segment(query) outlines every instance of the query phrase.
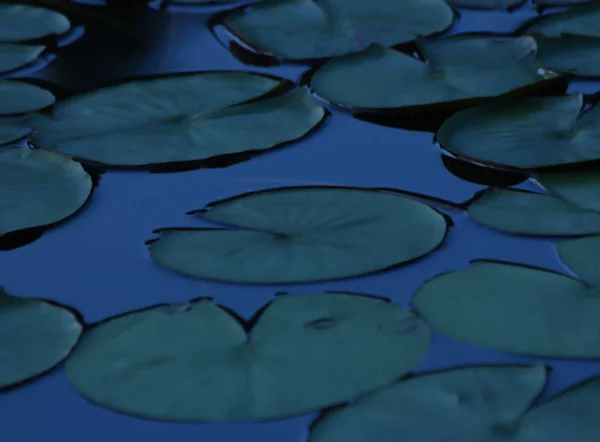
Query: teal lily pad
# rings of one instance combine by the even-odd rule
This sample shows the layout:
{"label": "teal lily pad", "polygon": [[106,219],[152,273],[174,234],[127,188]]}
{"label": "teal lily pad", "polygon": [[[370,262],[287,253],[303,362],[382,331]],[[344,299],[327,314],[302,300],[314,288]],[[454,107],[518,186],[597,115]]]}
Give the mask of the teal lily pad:
{"label": "teal lily pad", "polygon": [[534,21],[531,25],[526,28],[525,32],[532,35],[539,34],[548,37],[560,37],[564,35],[570,35],[594,37],[600,37],[600,2],[593,1],[587,4],[576,6],[565,11],[548,15]]}
{"label": "teal lily pad", "polygon": [[540,365],[530,366],[472,366],[419,375],[367,395],[341,408],[328,411],[312,425],[309,442],[384,442],[409,440],[413,442],[436,442],[450,439],[463,442],[493,442],[505,440],[516,442],[562,442],[566,440],[592,441],[600,439],[600,431],[597,423],[599,416],[597,405],[600,392],[600,376],[584,381],[540,404],[532,405],[544,388],[547,380],[546,368]]}
{"label": "teal lily pad", "polygon": [[51,35],[59,35],[65,33],[70,29],[71,25],[68,18],[62,14],[45,8],[31,5],[14,3],[14,4],[9,3],[0,5],[0,42],[16,42],[36,39]]}
{"label": "teal lily pad", "polygon": [[279,79],[257,74],[240,72],[207,72],[201,74],[169,76],[157,79],[132,81],[116,86],[101,89],[58,102],[49,112],[31,115],[30,123],[37,131],[32,140],[35,145],[63,153],[75,158],[102,164],[109,167],[137,168],[164,163],[197,162],[221,156],[268,150],[305,136],[325,118],[326,110],[311,100],[305,88],[272,96],[261,97],[288,84],[287,80]]}
{"label": "teal lily pad", "polygon": [[9,80],[4,80],[0,79],[0,115],[5,115],[25,113],[41,109],[49,106],[54,103],[55,99],[54,95],[50,92],[37,86],[19,81]]}
{"label": "teal lily pad", "polygon": [[600,77],[600,38],[580,36],[573,36],[553,37],[535,36],[538,46],[538,58],[545,67],[556,72],[567,73],[575,76],[592,77]]}
{"label": "teal lily pad", "polygon": [[507,11],[512,9],[518,6],[524,2],[524,0],[448,0],[448,3],[452,6],[468,9],[485,10],[502,10]]}
{"label": "teal lily pad", "polygon": [[205,298],[181,305],[162,305],[107,320],[87,330],[66,364],[68,380],[79,394],[93,402],[116,411],[148,419],[189,422],[276,419],[310,412],[342,402],[387,384],[405,374],[423,359],[430,345],[429,331],[415,315],[382,299],[342,293],[327,293],[306,296],[284,295],[278,297],[248,323],[242,324],[227,311]]}
{"label": "teal lily pad", "polygon": [[258,51],[280,58],[290,60],[301,60],[333,57],[364,50],[371,42],[389,46],[409,42],[421,35],[430,35],[445,30],[452,24],[454,17],[451,8],[443,0],[374,0],[368,3],[358,0],[266,0],[247,8],[237,10],[225,18],[224,23],[228,29]]}
{"label": "teal lily pad", "polygon": [[31,128],[24,123],[23,119],[18,117],[12,118],[0,118],[0,145],[4,145],[18,140],[27,136],[31,134]]}
{"label": "teal lily pad", "polygon": [[40,300],[12,297],[0,286],[0,388],[8,387],[28,380],[44,373],[60,363],[70,352],[75,345],[82,331],[82,326],[76,315],[65,308]]}
{"label": "teal lily pad", "polygon": [[31,64],[38,59],[41,54],[45,51],[46,47],[42,45],[30,45],[7,43],[0,43],[0,73],[9,72]]}
{"label": "teal lily pad", "polygon": [[583,97],[581,93],[574,93],[566,96],[552,97],[536,97],[525,99],[493,102],[458,112],[448,119],[442,126],[437,135],[437,139],[444,148],[452,153],[469,159],[526,170],[546,167],[571,165],[600,159],[600,106],[595,106],[583,113]]}
{"label": "teal lily pad", "polygon": [[560,76],[541,67],[536,58],[536,43],[532,37],[493,37],[458,36],[442,40],[419,40],[420,50],[427,62],[383,46],[372,46],[362,52],[337,58],[327,62],[312,75],[310,85],[314,92],[331,103],[348,108],[391,109],[415,107],[496,97],[518,89],[529,87]]}
{"label": "teal lily pad", "polygon": [[0,214],[0,236],[11,232],[33,227],[40,227],[58,222],[72,215],[86,202],[92,191],[93,185],[91,177],[87,174],[80,164],[60,155],[42,150],[21,148],[2,148],[0,152]]}
{"label": "teal lily pad", "polygon": [[417,292],[413,301],[413,306],[429,325],[437,331],[454,339],[487,348],[514,353],[548,357],[575,358],[600,358],[600,325],[596,319],[600,313],[600,284],[597,254],[600,250],[600,236],[560,242],[558,246],[560,256],[569,267],[578,272],[583,280],[545,270],[504,263],[476,262],[467,268],[441,275],[425,283]]}

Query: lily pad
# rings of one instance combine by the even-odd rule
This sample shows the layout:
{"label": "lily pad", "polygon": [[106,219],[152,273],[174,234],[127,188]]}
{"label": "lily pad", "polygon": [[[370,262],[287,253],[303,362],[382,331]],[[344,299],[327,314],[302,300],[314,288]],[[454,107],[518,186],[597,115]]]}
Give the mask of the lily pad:
{"label": "lily pad", "polygon": [[18,81],[0,79],[0,115],[19,114],[38,110],[54,104],[55,98],[52,93],[37,86]]}
{"label": "lily pad", "polygon": [[597,0],[532,0],[533,5],[544,8],[547,7],[572,6],[575,6],[587,3],[590,3]]}
{"label": "lily pad", "polygon": [[545,16],[535,21],[524,30],[528,34],[540,34],[547,37],[560,37],[564,35],[573,35],[593,37],[600,37],[600,2],[595,1],[587,4],[576,6],[565,11]]}
{"label": "lily pad", "polygon": [[45,301],[15,297],[10,295],[0,286],[0,389],[20,383],[40,375],[49,370],[66,358],[76,343],[82,331],[82,326],[77,317],[67,309],[49,303]]}
{"label": "lily pad", "polygon": [[564,262],[581,276],[585,281],[549,271],[504,263],[476,262],[467,268],[441,275],[425,283],[417,292],[413,301],[413,307],[435,330],[454,339],[487,348],[514,353],[548,357],[575,358],[600,358],[600,325],[596,319],[600,313],[600,291],[597,254],[600,250],[600,236],[558,243],[559,253]]}
{"label": "lily pad", "polygon": [[14,117],[16,118],[0,118],[0,145],[7,144],[25,137],[31,133],[31,129],[25,124],[22,118]]}
{"label": "lily pad", "polygon": [[591,441],[600,439],[600,431],[597,423],[599,415],[597,405],[600,392],[600,376],[585,381],[539,405],[530,408],[545,386],[547,375],[544,366],[472,366],[416,376],[361,398],[345,407],[327,412],[312,426],[309,442],[380,442],[399,441],[428,442],[448,440],[449,434],[452,440],[464,442],[489,442],[507,440],[518,442],[562,442],[573,437],[580,441]]}
{"label": "lily pad", "polygon": [[494,10],[500,10],[509,11],[518,6],[522,4],[525,0],[449,0],[448,3],[453,6],[461,8],[469,9]]}
{"label": "lily pad", "polygon": [[600,38],[575,36],[551,37],[535,36],[538,46],[538,58],[545,67],[554,71],[558,72],[571,74],[575,76],[592,77],[596,77],[600,76]]}
{"label": "lily pad", "polygon": [[441,40],[419,40],[420,51],[427,61],[422,61],[409,55],[381,46],[372,46],[362,52],[330,60],[315,72],[310,80],[310,86],[321,98],[343,107],[376,109],[413,107],[494,97],[522,88],[530,87],[538,83],[559,77],[558,75],[541,67],[536,58],[536,43],[532,37],[489,37],[459,36]]}
{"label": "lily pad", "polygon": [[0,5],[0,41],[5,42],[16,42],[36,39],[51,35],[59,35],[66,32],[70,29],[71,25],[67,17],[60,13],[45,8],[23,4],[13,4],[9,3]]}
{"label": "lily pad", "polygon": [[38,149],[5,148],[0,151],[0,214],[0,236],[7,233],[33,227],[39,227],[55,223],[64,219],[75,213],[87,200],[92,191],[92,179],[84,170],[80,164],[60,155]]}
{"label": "lily pad", "polygon": [[423,359],[429,348],[429,331],[415,315],[381,299],[340,293],[300,296],[285,295],[277,298],[248,323],[242,324],[228,312],[204,298],[182,305],[163,305],[117,317],[97,325],[86,332],[67,363],[67,376],[72,386],[82,395],[97,404],[121,412],[144,418],[173,421],[215,421],[276,419],[309,412],[345,401],[391,382],[408,372]]}
{"label": "lily pad", "polygon": [[6,43],[0,43],[0,73],[12,71],[32,63],[37,60],[39,56],[43,53],[46,47],[42,45],[29,45]]}
{"label": "lily pad", "polygon": [[566,96],[554,97],[537,97],[517,100],[493,102],[458,112],[444,123],[437,134],[437,139],[444,148],[454,154],[479,161],[508,166],[519,169],[533,169],[554,166],[562,166],[600,159],[600,106],[595,106],[581,114],[584,102],[582,94],[578,92]]}
{"label": "lily pad", "polygon": [[280,58],[290,60],[302,60],[334,57],[363,50],[371,43],[377,43],[388,46],[409,42],[421,35],[430,35],[447,29],[452,23],[454,18],[453,11],[443,0],[375,0],[368,2],[356,0],[267,0],[250,7],[235,11],[225,18],[224,25],[233,33],[259,51]]}
{"label": "lily pad", "polygon": [[505,189],[488,189],[468,207],[468,214],[476,222],[495,229],[516,234],[552,236],[570,236],[600,234],[600,174],[595,170],[546,173],[535,174],[536,179],[555,196],[544,194]]}
{"label": "lily pad", "polygon": [[325,110],[312,101],[304,88],[274,96],[260,97],[287,83],[287,81],[257,74],[238,72],[209,72],[195,75],[177,75],[159,79],[135,81],[98,90],[58,102],[49,113],[36,114],[31,117],[31,124],[37,131],[32,140],[36,145],[61,152],[76,158],[103,164],[110,167],[141,167],[155,164],[200,161],[228,155],[268,150],[306,135],[322,121],[326,114]]}
{"label": "lily pad", "polygon": [[236,197],[209,204],[207,208],[194,213],[206,220],[227,225],[235,228],[169,229],[161,230],[162,236],[150,245],[150,254],[156,264],[188,276],[239,283],[292,283],[347,278],[380,271],[420,257],[432,251],[444,240],[448,226],[444,216],[425,204],[397,195],[370,189],[325,187],[289,187],[244,194]]}

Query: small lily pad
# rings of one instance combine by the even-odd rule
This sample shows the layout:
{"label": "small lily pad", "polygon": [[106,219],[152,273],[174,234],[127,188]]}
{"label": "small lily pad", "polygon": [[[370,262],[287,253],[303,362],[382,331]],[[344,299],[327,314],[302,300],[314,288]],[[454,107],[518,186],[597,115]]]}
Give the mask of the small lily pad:
{"label": "small lily pad", "polygon": [[545,67],[556,72],[567,73],[575,76],[592,77],[600,77],[600,38],[575,36],[552,37],[536,36],[536,40],[538,44],[538,58]]}
{"label": "small lily pad", "polygon": [[231,282],[261,284],[306,282],[353,277],[383,270],[420,257],[432,251],[444,240],[448,226],[444,216],[425,204],[397,195],[370,189],[325,187],[289,187],[250,193],[210,204],[206,209],[196,212],[202,219],[234,227],[230,229],[164,229],[160,238],[151,244],[150,253],[153,260],[158,265],[188,276]]}
{"label": "small lily pad", "polygon": [[143,418],[173,421],[216,421],[276,419],[305,413],[342,402],[387,384],[405,374],[423,359],[429,348],[429,331],[415,315],[381,299],[341,293],[302,296],[286,295],[278,297],[248,323],[242,324],[228,312],[205,298],[182,305],[163,305],[117,317],[96,325],[87,331],[67,362],[67,375],[70,383],[81,395],[104,407]]}
{"label": "small lily pad", "polygon": [[53,94],[46,90],[34,85],[18,81],[10,80],[4,80],[0,79],[0,115],[5,115],[25,113],[41,109],[51,105],[55,100]]}
{"label": "small lily pad", "polygon": [[600,291],[597,254],[600,250],[600,236],[558,243],[559,253],[564,262],[575,271],[581,271],[580,275],[585,281],[549,271],[504,263],[476,262],[467,268],[441,275],[425,283],[417,292],[413,301],[413,307],[435,330],[454,339],[487,348],[514,353],[548,357],[575,358],[600,358],[600,324],[596,319],[600,313]]}
{"label": "small lily pad", "polygon": [[49,370],[66,358],[76,343],[82,331],[82,326],[76,315],[66,309],[44,301],[11,296],[0,286],[0,389],[20,383],[40,375]]}
{"label": "small lily pad", "polygon": [[311,76],[310,85],[319,96],[331,103],[350,108],[385,109],[404,108],[489,98],[498,96],[522,88],[526,88],[550,79],[556,79],[558,75],[541,67],[536,58],[536,43],[532,37],[489,37],[460,36],[441,40],[419,40],[420,50],[427,62],[383,46],[372,46],[362,52],[337,58],[327,62]]}
{"label": "small lily pad", "polygon": [[390,46],[411,41],[421,35],[430,35],[445,30],[452,24],[454,17],[451,8],[443,0],[374,0],[367,3],[357,0],[266,0],[247,8],[237,10],[225,18],[224,23],[229,30],[260,52],[288,60],[302,60],[324,58],[343,55],[359,51],[374,43]]}
{"label": "small lily pad", "polygon": [[55,223],[64,219],[75,213],[87,200],[92,191],[92,180],[79,163],[57,154],[41,150],[21,148],[3,148],[0,152],[0,214],[0,236],[7,233],[33,227],[39,227]]}
{"label": "small lily pad", "polygon": [[34,6],[23,4],[13,4],[9,3],[0,5],[0,42],[16,42],[36,39],[51,35],[59,35],[65,33],[70,29],[71,25],[68,18],[62,14],[42,7]]}
{"label": "small lily pad", "polygon": [[526,28],[525,32],[532,35],[536,34],[540,34],[547,37],[560,37],[564,35],[570,35],[594,37],[600,37],[600,2],[595,1],[587,4],[576,6],[565,11],[544,16],[534,22]]}
{"label": "small lily pad", "polygon": [[0,43],[0,73],[9,72],[25,66],[32,63],[37,60],[40,55],[45,51],[46,47],[42,45],[30,45],[6,43]]}

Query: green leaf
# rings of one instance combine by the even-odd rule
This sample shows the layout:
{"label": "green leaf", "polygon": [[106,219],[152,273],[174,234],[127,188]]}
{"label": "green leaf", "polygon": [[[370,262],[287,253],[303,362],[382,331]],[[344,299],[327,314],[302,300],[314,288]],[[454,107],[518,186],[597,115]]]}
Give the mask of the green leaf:
{"label": "green leaf", "polygon": [[185,76],[177,75],[159,79],[134,81],[117,86],[106,88],[58,102],[53,108],[50,115],[38,114],[31,117],[31,123],[37,132],[33,138],[34,143],[45,148],[62,152],[73,157],[104,164],[108,166],[135,167],[164,163],[207,160],[219,156],[272,149],[282,143],[303,137],[325,118],[325,110],[312,101],[304,88],[273,97],[269,97],[247,103],[283,85],[285,81],[256,74],[239,72],[209,72]]}
{"label": "green leaf", "polygon": [[600,159],[600,106],[595,106],[580,116],[584,97],[578,92],[566,96],[534,98],[506,101],[498,101],[458,112],[448,119],[439,130],[437,139],[444,148],[454,154],[470,159],[522,169],[530,169],[579,163]]}
{"label": "green leaf", "polygon": [[535,36],[538,46],[538,58],[541,64],[547,68],[557,72],[566,73],[578,76],[591,77],[595,77],[600,76],[600,38],[572,36],[565,36],[557,38],[551,37]]}
{"label": "green leaf", "polygon": [[0,118],[0,145],[7,144],[20,139],[27,136],[31,133],[31,129],[25,124],[22,118]]}
{"label": "green leaf", "polygon": [[44,301],[14,297],[10,295],[0,286],[0,388],[6,387],[17,384],[39,375],[49,370],[66,358],[76,343],[82,331],[82,326],[75,315],[66,309]]}
{"label": "green leaf", "polygon": [[19,114],[38,110],[49,106],[54,103],[55,97],[48,91],[31,84],[18,81],[0,79],[0,115]]}
{"label": "green leaf", "polygon": [[71,25],[67,17],[57,12],[45,8],[22,4],[9,4],[0,5],[0,42],[16,42],[36,39],[51,35],[59,35],[66,32],[70,29]]}
{"label": "green leaf", "polygon": [[437,247],[445,238],[448,224],[442,215],[427,205],[398,195],[366,189],[325,187],[290,187],[250,193],[214,203],[198,213],[202,219],[234,227],[230,229],[165,229],[161,238],[151,244],[149,253],[156,264],[188,276],[239,283],[287,283],[317,281],[352,277],[380,271],[423,256]]}
{"label": "green leaf", "polygon": [[600,388],[600,377],[581,383],[573,388],[556,396],[549,401],[526,412],[544,387],[546,378],[544,366],[517,367],[503,366],[490,367],[476,366],[425,374],[411,378],[363,397],[341,409],[334,409],[318,419],[311,428],[309,442],[386,442],[395,441],[434,442],[450,440],[465,442],[497,442],[509,440],[515,442],[538,442],[593,441],[600,439],[600,428],[597,424],[599,415],[597,405]]}
{"label": "green leaf", "polygon": [[536,6],[544,8],[548,7],[569,6],[575,6],[596,1],[594,0],[532,0],[532,4]]}
{"label": "green leaf", "polygon": [[525,0],[449,0],[448,3],[452,6],[469,9],[494,10],[509,10],[523,3]]}
{"label": "green leaf", "polygon": [[76,212],[86,201],[91,193],[93,184],[91,178],[79,164],[65,157],[47,151],[18,148],[3,148],[0,152],[0,214],[0,235],[27,228],[43,226],[61,221]]}
{"label": "green leaf", "polygon": [[495,229],[515,234],[564,236],[600,234],[600,176],[597,171],[547,172],[535,175],[538,181],[547,189],[558,198],[549,195],[505,189],[488,189],[468,207],[468,213],[471,218],[479,223]]}
{"label": "green leaf", "polygon": [[375,0],[368,2],[357,0],[266,0],[250,7],[233,12],[224,21],[225,26],[249,44],[261,51],[287,60],[304,60],[338,56],[359,51],[374,43],[390,46],[411,41],[421,35],[430,35],[444,30],[452,24],[454,17],[451,9],[443,0]]}
{"label": "green leaf", "polygon": [[29,45],[6,43],[0,43],[0,73],[12,71],[32,63],[37,60],[39,56],[43,53],[46,47],[41,45]]}
{"label": "green leaf", "polygon": [[600,37],[600,2],[595,1],[590,3],[571,8],[565,11],[545,16],[533,22],[524,32],[531,35],[540,34],[547,37],[560,37],[564,35],[573,35],[593,37]]}
{"label": "green leaf", "polygon": [[600,261],[598,258],[600,255],[600,236],[596,236],[566,241],[561,241],[557,246],[559,254],[562,260],[581,278],[590,284],[600,287]]}
{"label": "green leaf", "polygon": [[535,42],[532,37],[509,38],[486,38],[469,36],[463,37],[458,36],[443,40],[420,41],[420,49],[427,63],[408,55],[382,46],[372,46],[362,52],[330,60],[314,73],[310,82],[312,89],[325,100],[341,106],[353,108],[403,108],[493,97],[534,85],[545,80],[556,78],[557,74],[541,68],[535,57]]}
{"label": "green leaf", "polygon": [[340,293],[301,296],[282,295],[267,306],[249,332],[227,311],[205,299],[182,305],[163,305],[111,319],[88,330],[67,362],[67,376],[72,386],[82,395],[97,404],[121,412],[145,418],[176,421],[266,420],[301,414],[342,402],[387,384],[405,374],[423,359],[429,348],[429,331],[415,315],[381,299]]}

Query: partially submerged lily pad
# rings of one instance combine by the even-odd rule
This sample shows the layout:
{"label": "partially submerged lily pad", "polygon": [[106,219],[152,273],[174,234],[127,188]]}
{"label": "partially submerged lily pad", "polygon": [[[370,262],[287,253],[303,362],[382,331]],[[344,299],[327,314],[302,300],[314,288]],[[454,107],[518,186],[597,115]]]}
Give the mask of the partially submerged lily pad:
{"label": "partially submerged lily pad", "polygon": [[540,36],[535,36],[538,46],[538,58],[543,65],[547,68],[557,72],[566,73],[576,76],[591,77],[600,77],[600,38],[580,36],[548,37]]}
{"label": "partially submerged lily pad", "polygon": [[444,148],[454,154],[470,159],[522,169],[532,169],[553,166],[561,166],[600,159],[600,106],[595,106],[581,114],[584,102],[582,94],[578,92],[566,96],[552,97],[536,97],[525,99],[493,102],[458,112],[447,120],[438,131],[437,139]]}
{"label": "partially submerged lily pad", "polygon": [[600,439],[600,431],[597,422],[600,415],[597,404],[600,391],[600,376],[585,381],[539,405],[530,408],[544,388],[547,378],[545,366],[472,366],[416,376],[365,396],[342,408],[326,412],[311,428],[309,442],[384,442],[409,440],[413,442],[435,442],[449,439],[464,442],[493,442],[505,440],[517,442],[562,442],[572,437],[582,441],[591,441]]}
{"label": "partially submerged lily pad", "polygon": [[552,195],[508,189],[488,189],[468,207],[468,214],[475,221],[491,228],[517,234],[551,236],[570,236],[600,234],[600,175],[596,169],[587,171],[549,172],[536,174],[535,177]]}
{"label": "partially submerged lily pad", "polygon": [[313,411],[342,402],[387,384],[404,375],[423,359],[429,348],[429,331],[415,315],[381,299],[340,293],[301,296],[285,295],[276,299],[249,324],[243,325],[228,312],[204,298],[184,305],[163,305],[117,317],[101,323],[86,331],[67,364],[67,376],[72,386],[82,395],[97,404],[121,412],[145,418],[174,421],[260,420],[281,418]]}
{"label": "partially submerged lily pad", "polygon": [[9,80],[4,80],[0,79],[0,115],[20,114],[37,110],[47,107],[54,103],[55,99],[54,95],[50,92],[37,86],[19,81]]}
{"label": "partially submerged lily pad", "polygon": [[72,215],[87,201],[93,186],[91,177],[87,174],[80,164],[60,155],[42,150],[19,148],[2,148],[0,152],[0,214],[0,236],[7,233],[33,227],[39,227],[58,222]]}
{"label": "partially submerged lily pad", "polygon": [[394,194],[369,189],[325,187],[290,187],[250,193],[213,203],[195,214],[206,220],[227,225],[234,228],[182,229],[164,229],[160,238],[150,245],[150,254],[155,264],[188,276],[239,283],[290,283],[315,281],[353,277],[383,270],[420,257],[432,251],[444,240],[448,226],[444,216],[425,204]]}
{"label": "partially submerged lily pad", "polygon": [[195,162],[236,154],[268,150],[306,135],[322,121],[326,114],[324,109],[312,101],[304,88],[274,96],[260,97],[286,84],[286,80],[251,73],[237,72],[207,72],[199,74],[169,76],[157,79],[133,81],[116,86],[108,87],[60,101],[47,113],[33,115],[30,120],[37,132],[32,140],[36,145],[63,153],[79,159],[95,162],[111,167],[142,167],[164,163]]}
{"label": "partially submerged lily pad", "polygon": [[427,62],[388,48],[374,45],[362,52],[330,60],[315,72],[310,79],[310,86],[320,97],[334,104],[351,108],[386,109],[404,108],[489,98],[505,94],[521,88],[531,87],[541,82],[557,78],[557,74],[542,68],[536,58],[536,45],[533,37],[490,37],[459,36],[441,40],[419,40],[420,50]]}
{"label": "partially submerged lily pad", "polygon": [[19,3],[0,4],[0,42],[17,42],[37,39],[51,35],[59,35],[65,33],[70,29],[71,25],[68,18],[62,14],[42,7]]}
{"label": "partially submerged lily pad", "polygon": [[600,237],[592,237],[562,242],[558,246],[560,254],[565,263],[580,275],[585,281],[549,271],[504,263],[476,262],[467,268],[441,275],[425,283],[417,292],[413,301],[413,307],[435,330],[454,339],[487,348],[514,353],[548,357],[575,358],[600,358],[600,324],[596,319],[600,313],[600,288],[598,274],[599,267],[597,255],[600,250]]}
{"label": "partially submerged lily pad", "polygon": [[66,309],[44,301],[11,296],[0,286],[0,389],[20,383],[42,374],[52,368],[66,358],[76,343],[82,331],[82,326],[76,315]]}
{"label": "partially submerged lily pad", "polygon": [[30,45],[6,43],[0,43],[0,73],[9,72],[30,64],[37,60],[39,56],[43,53],[46,48],[42,45]]}
{"label": "partially submerged lily pad", "polygon": [[576,6],[565,11],[541,17],[525,29],[526,33],[531,35],[540,34],[547,37],[560,37],[564,35],[572,35],[594,37],[600,37],[600,2],[595,1],[587,4]]}
{"label": "partially submerged lily pad", "polygon": [[244,8],[233,12],[225,18],[224,23],[229,30],[260,52],[289,60],[302,60],[334,57],[359,51],[374,43],[390,46],[411,41],[421,35],[430,35],[444,30],[452,24],[454,17],[451,9],[443,0],[375,0],[368,2],[357,0],[265,0],[248,8]]}

